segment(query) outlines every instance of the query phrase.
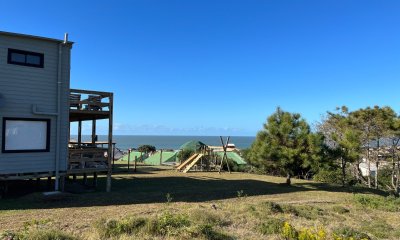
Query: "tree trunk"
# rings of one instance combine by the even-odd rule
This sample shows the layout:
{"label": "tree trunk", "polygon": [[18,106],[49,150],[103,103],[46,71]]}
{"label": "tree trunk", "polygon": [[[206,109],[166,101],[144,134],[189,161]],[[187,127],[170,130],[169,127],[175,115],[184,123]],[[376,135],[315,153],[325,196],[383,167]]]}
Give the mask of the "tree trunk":
{"label": "tree trunk", "polygon": [[368,187],[371,188],[371,171],[370,158],[369,149],[369,145],[368,143],[367,157],[368,169],[368,173],[367,177],[368,181]]}
{"label": "tree trunk", "polygon": [[291,174],[289,173],[288,172],[286,180],[286,184],[290,186],[291,184]]}
{"label": "tree trunk", "polygon": [[378,171],[379,163],[377,160],[376,164],[376,168],[375,179],[375,189],[378,189]]}
{"label": "tree trunk", "polygon": [[345,186],[346,178],[346,165],[343,157],[341,157],[342,173],[342,184],[343,188]]}

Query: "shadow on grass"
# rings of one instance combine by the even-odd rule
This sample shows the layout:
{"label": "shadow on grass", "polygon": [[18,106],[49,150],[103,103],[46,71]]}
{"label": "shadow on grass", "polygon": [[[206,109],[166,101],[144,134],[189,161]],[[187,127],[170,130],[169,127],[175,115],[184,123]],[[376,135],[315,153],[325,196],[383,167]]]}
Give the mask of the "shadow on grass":
{"label": "shadow on grass", "polygon": [[[348,192],[363,193],[376,193],[381,195],[385,192],[378,191],[374,191],[364,188],[344,188],[327,184],[310,182],[308,183],[297,183],[292,186],[276,183],[250,179],[235,179],[229,180],[211,177],[184,175],[180,176],[150,177],[140,177],[140,175],[113,175],[112,189],[112,193],[105,193],[103,188],[107,179],[103,176],[98,178],[98,187],[96,191],[94,188],[85,188],[78,194],[68,194],[56,199],[45,199],[41,193],[35,193],[16,198],[12,194],[6,199],[0,200],[0,210],[35,209],[63,208],[78,207],[106,206],[151,203],[164,203],[168,201],[166,195],[169,193],[172,197],[174,202],[200,202],[227,199],[238,197],[238,191],[243,191],[243,195],[252,196],[269,195],[286,193],[312,191]],[[20,184],[25,184],[25,189],[35,182],[32,181],[24,181]],[[67,183],[67,188],[77,186],[77,184]],[[16,191],[21,190],[22,186],[16,189]]]}

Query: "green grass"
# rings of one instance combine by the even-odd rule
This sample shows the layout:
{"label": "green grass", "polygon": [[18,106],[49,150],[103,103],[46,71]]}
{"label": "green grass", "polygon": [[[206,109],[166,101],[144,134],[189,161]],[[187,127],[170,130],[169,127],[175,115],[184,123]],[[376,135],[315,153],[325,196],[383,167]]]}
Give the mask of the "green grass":
{"label": "green grass", "polygon": [[[346,239],[351,237],[355,239],[367,236],[372,239],[399,239],[400,233],[399,200],[387,196],[382,192],[361,188],[348,188],[309,181],[293,180],[293,186],[286,186],[284,178],[242,173],[228,173],[204,172],[184,174],[176,172],[165,167],[154,168],[140,165],[137,173],[126,173],[122,165],[113,177],[112,193],[104,193],[105,177],[99,177],[98,189],[84,189],[76,183],[68,182],[67,187],[75,193],[56,199],[46,199],[39,192],[21,196],[13,192],[11,185],[11,197],[0,200],[0,233],[17,235],[31,231],[30,236],[56,236],[63,236],[58,239],[239,239],[284,239],[286,234],[297,234],[295,238],[312,239],[319,234],[326,234],[327,239],[333,239],[334,233]],[[31,182],[25,182],[20,187],[30,187]]]}

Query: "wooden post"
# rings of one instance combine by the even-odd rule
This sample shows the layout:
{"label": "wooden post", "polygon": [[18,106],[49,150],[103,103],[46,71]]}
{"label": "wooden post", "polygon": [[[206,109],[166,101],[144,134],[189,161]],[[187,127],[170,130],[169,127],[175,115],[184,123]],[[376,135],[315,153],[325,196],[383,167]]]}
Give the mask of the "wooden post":
{"label": "wooden post", "polygon": [[78,125],[78,146],[80,149],[82,142],[82,122],[83,121],[79,120]]}
{"label": "wooden post", "polygon": [[[87,185],[87,175],[85,172],[83,175],[83,184],[86,185]],[[74,175],[75,177],[77,176],[75,175]]]}
{"label": "wooden post", "polygon": [[115,143],[113,143],[112,158],[112,166],[114,170],[115,160]]}
{"label": "wooden post", "polygon": [[97,187],[97,172],[94,172],[93,179],[93,186],[96,187]]}
{"label": "wooden post", "polygon": [[230,139],[230,137],[227,137],[226,145],[224,142],[222,136],[220,136],[220,139],[222,144],[223,150],[224,152],[223,157],[221,161],[219,172],[220,174],[223,166],[224,161],[226,161],[227,166],[229,173],[231,173],[229,163],[227,157],[227,147],[229,143]]}
{"label": "wooden post", "polygon": [[128,152],[128,166],[127,169],[129,173],[130,165],[130,159],[131,153],[131,149],[129,149]]}
{"label": "wooden post", "polygon": [[160,155],[160,165],[162,165],[162,150],[161,148]]}
{"label": "wooden post", "polygon": [[59,188],[61,192],[64,192],[65,190],[65,176],[64,175],[60,177],[60,188]]}
{"label": "wooden post", "polygon": [[135,156],[134,168],[134,172],[136,172],[137,168],[137,156]]}
{"label": "wooden post", "polygon": [[113,93],[110,93],[109,100],[109,119],[108,146],[108,167],[107,182],[106,191],[109,192],[111,191],[112,168],[110,167],[111,163],[111,154],[113,138]]}
{"label": "wooden post", "polygon": [[140,152],[140,161],[143,162],[143,154],[144,153]]}
{"label": "wooden post", "polygon": [[94,118],[92,121],[92,145],[95,146],[96,140],[96,121]]}

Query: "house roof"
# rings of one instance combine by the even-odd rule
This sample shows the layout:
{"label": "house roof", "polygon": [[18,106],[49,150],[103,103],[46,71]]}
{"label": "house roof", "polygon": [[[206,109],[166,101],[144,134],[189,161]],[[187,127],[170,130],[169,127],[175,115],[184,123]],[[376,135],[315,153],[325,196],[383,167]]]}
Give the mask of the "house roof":
{"label": "house roof", "polygon": [[[55,42],[59,43],[63,43],[65,41],[63,40],[57,39],[44,37],[31,35],[25,34],[15,33],[3,31],[0,31],[0,35],[4,35],[16,37],[28,38],[40,40]],[[71,45],[75,42],[70,41],[66,42]]]}

